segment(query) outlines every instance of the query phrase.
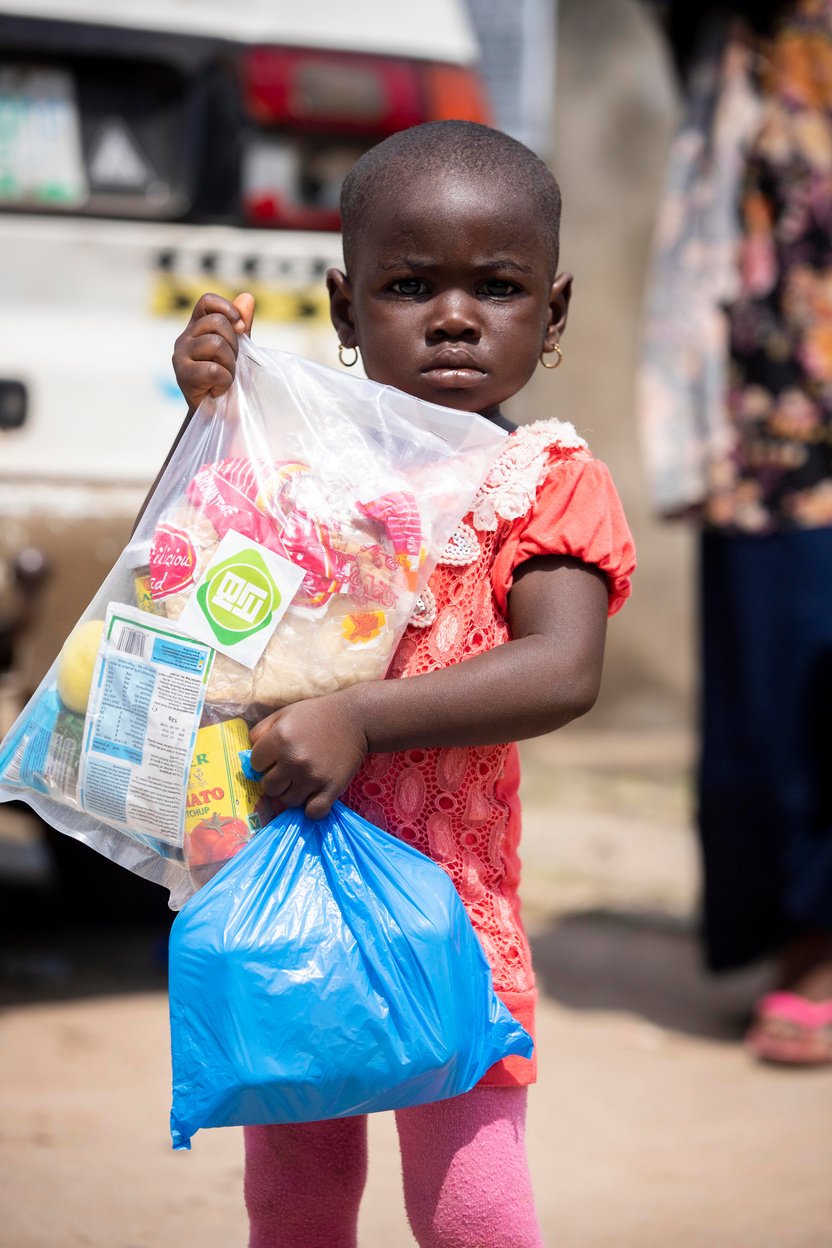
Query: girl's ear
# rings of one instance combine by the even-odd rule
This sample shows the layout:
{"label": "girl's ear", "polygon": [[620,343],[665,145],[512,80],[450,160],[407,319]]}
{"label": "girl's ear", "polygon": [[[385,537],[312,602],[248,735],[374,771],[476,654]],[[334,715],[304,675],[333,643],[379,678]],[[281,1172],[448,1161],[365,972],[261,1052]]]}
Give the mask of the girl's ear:
{"label": "girl's ear", "polygon": [[549,314],[544,345],[544,349],[554,350],[554,344],[559,341],[566,327],[569,303],[571,297],[573,277],[570,273],[564,272],[557,276],[551,286],[549,298]]}
{"label": "girl's ear", "polygon": [[330,314],[333,325],[343,346],[348,347],[358,347],[358,343],[352,313],[353,296],[350,282],[346,274],[338,269],[332,268],[327,271],[326,282],[330,300]]}

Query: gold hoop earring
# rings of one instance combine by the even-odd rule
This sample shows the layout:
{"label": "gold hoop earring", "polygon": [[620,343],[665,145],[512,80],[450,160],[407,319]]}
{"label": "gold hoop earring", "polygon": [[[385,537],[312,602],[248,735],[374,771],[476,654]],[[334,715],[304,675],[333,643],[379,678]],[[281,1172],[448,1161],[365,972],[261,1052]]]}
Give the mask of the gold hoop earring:
{"label": "gold hoop earring", "polygon": [[555,363],[549,364],[544,358],[544,353],[541,351],[540,362],[545,369],[552,370],[557,369],[562,362],[563,354],[559,344],[557,341],[554,345],[554,350],[557,354],[557,359]]}
{"label": "gold hoop earring", "polygon": [[[357,363],[359,354],[357,347],[345,347],[345,344],[339,342],[338,349],[339,361],[341,365],[347,368],[353,367]],[[353,358],[349,362],[344,359],[344,350],[353,350],[354,354]]]}

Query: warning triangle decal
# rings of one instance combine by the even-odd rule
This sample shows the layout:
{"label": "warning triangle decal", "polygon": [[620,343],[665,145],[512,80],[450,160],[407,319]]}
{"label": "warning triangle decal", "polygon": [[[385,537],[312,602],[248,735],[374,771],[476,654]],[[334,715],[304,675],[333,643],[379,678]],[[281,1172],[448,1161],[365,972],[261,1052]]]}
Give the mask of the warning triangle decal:
{"label": "warning triangle decal", "polygon": [[155,173],[142,154],[136,142],[122,121],[117,118],[112,118],[103,123],[92,145],[88,167],[90,180],[93,184],[138,189],[143,189]]}

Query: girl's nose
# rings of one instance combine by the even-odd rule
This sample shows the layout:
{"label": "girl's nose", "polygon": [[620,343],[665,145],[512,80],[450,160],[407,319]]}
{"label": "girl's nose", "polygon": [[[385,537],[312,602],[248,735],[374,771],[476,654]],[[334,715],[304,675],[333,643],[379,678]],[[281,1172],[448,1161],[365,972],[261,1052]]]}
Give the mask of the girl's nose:
{"label": "girl's nose", "polygon": [[430,314],[427,329],[428,337],[433,339],[462,338],[468,341],[477,341],[480,335],[480,328],[477,301],[461,291],[448,291],[435,297],[430,304]]}

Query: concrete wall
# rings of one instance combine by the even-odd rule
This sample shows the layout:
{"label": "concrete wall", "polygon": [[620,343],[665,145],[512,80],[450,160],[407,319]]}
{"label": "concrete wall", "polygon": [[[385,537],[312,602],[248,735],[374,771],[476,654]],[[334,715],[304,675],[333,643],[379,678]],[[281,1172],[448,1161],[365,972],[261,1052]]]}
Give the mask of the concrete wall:
{"label": "concrete wall", "polygon": [[636,0],[560,0],[557,83],[552,165],[560,181],[565,202],[560,266],[575,274],[574,298],[564,346],[564,363],[556,373],[540,370],[513,408],[515,418],[534,419],[553,414],[572,421],[614,473],[637,542],[640,563],[631,603],[611,621],[604,691],[593,716],[625,725],[675,723],[690,717],[694,681],[693,618],[694,534],[685,526],[661,524],[652,517],[642,469],[634,407],[634,378],[639,349],[640,306],[653,222],[667,147],[678,114],[675,90],[661,37],[648,11]]}

